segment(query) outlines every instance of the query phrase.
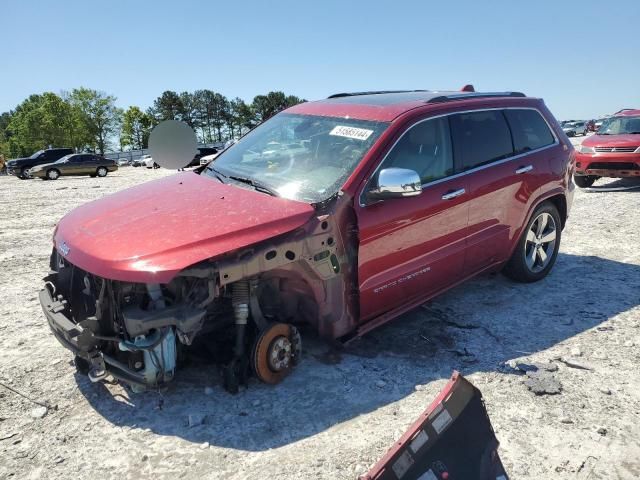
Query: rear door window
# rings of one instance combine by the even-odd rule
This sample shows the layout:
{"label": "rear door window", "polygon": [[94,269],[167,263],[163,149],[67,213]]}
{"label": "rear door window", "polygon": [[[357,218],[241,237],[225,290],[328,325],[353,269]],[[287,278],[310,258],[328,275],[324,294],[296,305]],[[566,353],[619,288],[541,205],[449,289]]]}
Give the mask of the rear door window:
{"label": "rear door window", "polygon": [[517,154],[544,147],[553,144],[555,139],[549,128],[547,123],[538,111],[529,109],[507,109],[504,112],[512,131],[515,150]]}
{"label": "rear door window", "polygon": [[511,134],[502,110],[489,110],[467,113],[455,114],[450,117],[455,159],[460,170],[467,170],[513,156],[513,148]]}

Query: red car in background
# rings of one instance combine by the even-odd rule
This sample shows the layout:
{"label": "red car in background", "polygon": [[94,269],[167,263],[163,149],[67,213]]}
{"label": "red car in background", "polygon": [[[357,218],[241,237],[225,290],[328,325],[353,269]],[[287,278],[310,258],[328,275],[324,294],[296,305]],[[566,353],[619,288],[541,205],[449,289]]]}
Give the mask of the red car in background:
{"label": "red car in background", "polygon": [[478,273],[501,270],[520,283],[541,280],[552,270],[572,201],[573,146],[542,100],[514,92],[480,93],[467,89],[463,92],[402,91],[336,94],[324,100],[296,105],[264,122],[208,164],[197,169],[140,185],[79,207],[65,216],[55,228],[50,268],[39,302],[57,340],[76,354],[76,367],[97,382],[110,375],[143,389],[172,380],[178,351],[189,347],[198,336],[208,334],[208,347],[225,364],[223,376],[226,389],[235,392],[250,368],[258,379],[271,384],[281,381],[301,359],[300,325],[307,325],[329,340],[349,341],[393,319]]}
{"label": "red car in background", "polygon": [[590,187],[600,177],[622,178],[627,177],[640,177],[640,109],[625,109],[605,119],[596,134],[585,139],[577,149],[576,160],[576,170],[574,180],[577,186],[584,188]]}

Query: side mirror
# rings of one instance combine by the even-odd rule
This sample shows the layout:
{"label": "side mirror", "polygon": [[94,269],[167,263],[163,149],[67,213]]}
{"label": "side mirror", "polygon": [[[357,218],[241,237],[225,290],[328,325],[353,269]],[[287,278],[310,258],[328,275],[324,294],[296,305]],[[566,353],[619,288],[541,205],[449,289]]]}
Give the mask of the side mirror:
{"label": "side mirror", "polygon": [[379,171],[377,185],[369,190],[367,193],[368,198],[374,200],[381,200],[393,198],[410,197],[420,195],[422,191],[422,185],[418,173],[413,170],[401,168],[389,168]]}

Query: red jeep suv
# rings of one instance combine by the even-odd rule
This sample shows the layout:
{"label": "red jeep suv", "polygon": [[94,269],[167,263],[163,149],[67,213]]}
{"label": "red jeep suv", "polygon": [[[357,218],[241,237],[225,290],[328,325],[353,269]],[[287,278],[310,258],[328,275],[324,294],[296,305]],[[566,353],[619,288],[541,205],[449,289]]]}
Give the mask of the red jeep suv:
{"label": "red jeep suv", "polygon": [[61,343],[75,353],[77,367],[96,382],[110,375],[141,389],[168,381],[173,377],[179,352],[198,340],[220,355],[225,386],[233,392],[249,372],[268,384],[280,381],[301,360],[300,324],[315,329],[323,338],[348,341],[392,319],[481,272],[501,270],[516,281],[531,282],[544,278],[554,265],[573,196],[573,148],[542,100],[514,92],[493,93],[463,92],[397,91],[336,94],[325,100],[296,105],[264,122],[206,166],[125,190],[77,208],[64,217],[55,228],[51,270],[39,298],[50,327]]}
{"label": "red jeep suv", "polygon": [[625,109],[606,119],[598,129],[595,135],[585,139],[577,149],[576,162],[575,183],[582,188],[590,187],[599,177],[640,177],[640,110]]}

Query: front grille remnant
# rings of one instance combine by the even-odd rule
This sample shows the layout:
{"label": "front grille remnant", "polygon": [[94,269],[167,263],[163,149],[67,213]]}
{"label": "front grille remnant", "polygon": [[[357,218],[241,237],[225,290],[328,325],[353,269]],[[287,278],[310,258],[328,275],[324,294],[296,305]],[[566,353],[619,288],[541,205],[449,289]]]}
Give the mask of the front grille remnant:
{"label": "front grille remnant", "polygon": [[640,147],[636,146],[619,146],[617,147],[595,147],[595,152],[598,153],[633,153]]}

